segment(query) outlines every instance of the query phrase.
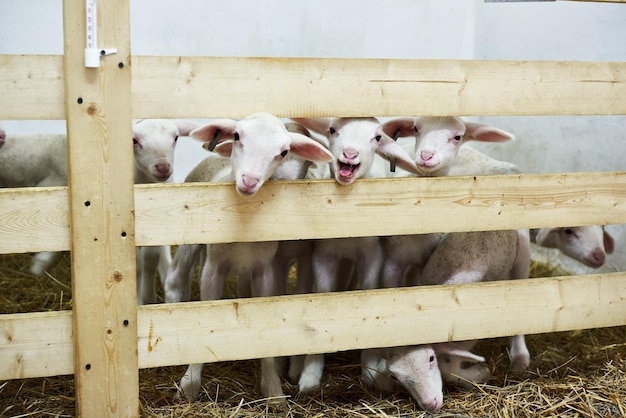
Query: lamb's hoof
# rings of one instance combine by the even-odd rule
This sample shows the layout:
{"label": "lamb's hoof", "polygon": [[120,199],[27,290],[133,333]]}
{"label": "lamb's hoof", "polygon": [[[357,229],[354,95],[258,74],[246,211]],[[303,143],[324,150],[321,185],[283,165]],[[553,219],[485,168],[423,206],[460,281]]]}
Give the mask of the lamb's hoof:
{"label": "lamb's hoof", "polygon": [[299,393],[306,395],[311,394],[319,390],[321,383],[319,377],[310,375],[304,375],[304,374],[300,377],[299,384]]}
{"label": "lamb's hoof", "polygon": [[526,370],[530,364],[530,356],[517,356],[511,360],[511,364],[510,369],[515,372],[522,372]]}

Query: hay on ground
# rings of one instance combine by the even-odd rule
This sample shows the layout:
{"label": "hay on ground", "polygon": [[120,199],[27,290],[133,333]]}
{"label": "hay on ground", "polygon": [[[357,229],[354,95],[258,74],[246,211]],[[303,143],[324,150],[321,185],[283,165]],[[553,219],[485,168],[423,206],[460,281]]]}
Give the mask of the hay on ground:
{"label": "hay on ground", "polygon": [[[276,405],[258,397],[259,368],[257,361],[250,360],[209,364],[204,369],[202,393],[196,402],[176,399],[177,384],[185,370],[183,366],[148,369],[139,371],[141,415],[147,417],[255,417],[263,416],[298,417],[503,417],[626,417],[626,326],[527,336],[527,343],[533,359],[529,370],[521,375],[508,373],[507,339],[500,338],[481,341],[475,351],[486,357],[494,376],[488,383],[471,389],[446,388],[443,410],[432,415],[419,409],[407,393],[385,394],[364,387],[360,380],[359,354],[355,351],[327,355],[327,364],[321,390],[313,396],[299,396],[295,385],[284,381],[284,389],[289,398],[285,404]],[[28,273],[29,255],[7,255],[0,258],[0,313],[71,309],[71,293],[69,256],[65,254],[44,278],[34,278]],[[72,375],[0,382],[0,417],[71,417],[76,415],[74,385]],[[532,277],[563,275],[544,265],[532,265]]]}

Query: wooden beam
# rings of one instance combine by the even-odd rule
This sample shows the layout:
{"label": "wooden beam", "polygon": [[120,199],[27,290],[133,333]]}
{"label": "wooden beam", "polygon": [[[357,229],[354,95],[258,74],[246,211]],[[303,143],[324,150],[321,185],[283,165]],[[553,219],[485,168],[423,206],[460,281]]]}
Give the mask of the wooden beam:
{"label": "wooden beam", "polygon": [[[253,197],[244,198],[237,195],[232,184],[139,185],[135,187],[136,231],[136,245],[147,245],[232,242],[254,240],[275,240],[399,234],[560,226],[626,223],[626,173],[598,172],[531,175],[360,180],[350,186],[341,186],[330,180],[317,181],[269,182]],[[5,220],[0,226],[0,253],[69,249],[67,188],[47,188],[40,191],[33,189],[16,189],[0,190],[0,218]]]}
{"label": "wooden beam", "polygon": [[[132,109],[134,118],[189,118],[242,117],[261,109],[284,117],[304,116],[493,115],[626,115],[626,63],[609,62],[515,61],[359,59],[167,57],[133,56],[132,61]],[[65,119],[64,100],[61,77],[61,57],[2,55],[0,62],[0,119]],[[218,98],[228,97],[227,101]]]}
{"label": "wooden beam", "polygon": [[[316,294],[143,306],[138,309],[138,337],[139,367],[143,368],[200,362],[209,362],[321,352],[331,352],[361,348],[426,343],[452,340],[498,337],[521,333],[534,334],[588,328],[626,325],[626,273],[495,282],[468,285],[419,287],[324,294]],[[0,380],[72,373],[71,312],[0,315],[0,354],[5,361],[0,362]]]}
{"label": "wooden beam", "polygon": [[96,68],[86,68],[84,54],[86,27],[86,2],[82,0],[63,1],[65,56],[64,65],[68,144],[70,231],[72,259],[73,328],[77,410],[79,416],[139,417],[138,361],[136,349],[136,298],[133,181],[133,152],[132,145],[130,48],[130,13],[128,0],[97,1],[98,17],[97,21],[99,48],[118,48],[115,55],[99,57],[101,66]]}

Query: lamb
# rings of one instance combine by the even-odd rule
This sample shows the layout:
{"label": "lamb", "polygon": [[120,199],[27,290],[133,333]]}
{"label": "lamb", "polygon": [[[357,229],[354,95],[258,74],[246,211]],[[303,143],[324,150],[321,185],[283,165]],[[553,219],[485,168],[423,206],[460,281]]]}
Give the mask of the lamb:
{"label": "lamb", "polygon": [[[295,240],[293,241],[280,241],[272,264],[276,283],[279,287],[276,292],[282,294],[286,293],[286,284],[290,265],[293,260],[297,260],[297,275],[300,279],[294,293],[305,293],[309,287],[305,284],[312,282],[312,265],[311,260],[313,249],[313,240]],[[178,253],[174,258],[168,271],[164,285],[165,303],[172,303],[190,300],[191,282],[194,269],[202,257],[204,245],[189,244],[179,246]],[[222,178],[227,177],[231,170],[231,159],[212,152],[185,177],[185,182],[202,182],[209,178]],[[314,162],[302,158],[294,153],[289,153],[279,164],[270,178],[272,180],[295,180],[307,177]],[[243,297],[250,297],[250,283],[243,277],[238,280],[238,296]],[[287,131],[311,137],[309,130],[295,123],[284,123]]]}
{"label": "lamb", "polygon": [[65,135],[40,134],[36,135],[12,135],[5,135],[3,146],[0,153],[0,187],[16,188],[21,187],[40,187],[63,186],[67,185],[67,156]]}
{"label": "lamb", "polygon": [[[133,124],[134,165],[134,184],[161,183],[170,181],[173,172],[175,147],[179,135],[187,136],[192,130],[197,128],[199,124],[189,121],[175,121],[148,119]],[[171,252],[169,246],[159,246],[157,247],[137,247],[136,251],[137,267],[137,291],[138,305],[156,303],[155,279],[157,267],[163,285],[167,270],[171,262]]]}
{"label": "lamb", "polygon": [[[388,177],[393,175],[386,160],[394,160],[397,165],[405,174],[418,172],[409,155],[394,140],[384,133],[378,120],[374,118],[340,118],[336,119],[293,119],[310,130],[327,136],[329,147],[335,158],[330,168],[331,174],[339,184],[349,185],[358,178],[375,177]],[[338,280],[339,263],[343,258],[353,261],[356,267],[357,287],[363,289],[372,289],[378,287],[379,275],[383,260],[383,252],[378,237],[359,237],[316,240],[313,256],[314,288],[318,292],[326,292],[335,291],[342,287]],[[308,393],[319,387],[324,363],[323,354],[292,358],[289,375],[292,380],[298,378],[299,392]]]}
{"label": "lamb", "polygon": [[[528,278],[530,265],[530,239],[528,230],[508,230],[504,231],[486,231],[451,233],[445,234],[424,267],[419,285],[476,283],[480,282],[507,279],[519,279]],[[526,369],[530,362],[530,355],[526,346],[524,335],[511,337],[510,352],[512,369],[518,371]]]}
{"label": "lamb", "polygon": [[[67,185],[67,152],[65,135],[43,135],[21,135],[9,136],[0,153],[0,186],[9,187],[39,187]],[[179,135],[188,135],[191,130],[199,126],[195,122],[160,120],[143,120],[133,125],[134,163],[134,178],[136,184],[164,182],[171,178],[176,141]],[[163,279],[171,257],[169,247],[137,247],[137,269],[138,303],[142,304],[155,302],[154,278],[158,267]],[[35,255],[31,267],[31,272],[40,277],[56,258],[56,252],[43,252]]]}
{"label": "lamb", "polygon": [[564,254],[583,263],[588,266],[594,268],[600,268],[605,262],[607,253],[610,254],[614,251],[614,238],[605,230],[603,226],[596,225],[594,226],[566,227],[543,228],[536,230],[531,230],[531,239],[539,245],[549,248],[557,248]]}
{"label": "lamb", "polygon": [[422,409],[429,411],[438,411],[443,403],[443,382],[452,383],[468,387],[475,383],[485,383],[490,376],[490,370],[483,364],[486,359],[469,352],[475,341],[468,341],[460,343],[448,343],[365,350],[361,354],[362,374],[363,382],[371,388],[375,388],[387,392],[392,392],[399,385],[409,392],[418,403]]}
{"label": "lamb", "polygon": [[[384,124],[383,129],[389,135],[394,137],[415,136],[415,161],[422,175],[433,176],[486,175],[521,173],[520,169],[513,164],[491,158],[467,146],[462,146],[465,142],[473,140],[495,142],[501,142],[514,139],[513,135],[489,125],[465,122],[456,117],[422,117],[413,119],[394,119]],[[413,284],[443,234],[427,234],[423,235],[391,236],[383,238],[382,242],[386,255],[381,281],[382,287],[396,287],[402,285],[406,272],[412,267],[414,277],[408,284]]]}
{"label": "lamb", "polygon": [[[215,145],[215,151],[223,157],[230,156],[230,168],[216,173],[207,168],[205,181],[234,181],[237,192],[244,197],[254,195],[274,173],[282,160],[292,153],[312,162],[326,163],[332,160],[332,155],[326,148],[315,141],[299,133],[288,132],[283,123],[272,114],[258,113],[239,121],[223,119],[215,121],[191,132],[192,137],[204,142],[209,149]],[[232,273],[249,277],[252,296],[274,296],[282,286],[276,284],[272,269],[272,261],[279,243],[275,242],[212,244],[206,246],[206,259],[200,277],[201,300],[209,300],[221,298],[225,279]],[[280,401],[284,398],[279,375],[273,358],[261,359],[261,391],[263,396]],[[179,395],[195,400],[200,390],[203,364],[191,364],[181,380]]]}
{"label": "lamb", "polygon": [[[416,152],[416,162],[424,175],[440,176],[445,175],[469,175],[516,174],[521,172],[518,167],[510,163],[496,160],[468,147],[460,147],[464,135],[471,131],[470,138],[478,137],[498,141],[513,139],[513,135],[488,125],[468,124],[469,128],[464,129],[459,125],[464,123],[459,118],[418,118],[412,127],[411,120],[393,120],[383,126],[388,135],[408,135],[417,132],[415,148]],[[409,269],[413,269],[409,284],[420,284],[421,271],[430,261],[431,256],[438,258],[447,251],[445,242],[440,249],[440,242],[445,234],[427,234],[423,235],[393,236],[382,238],[386,254],[381,281],[382,287],[396,287],[404,284],[404,276]],[[464,377],[477,382],[484,382],[488,376],[481,367],[476,366],[465,371],[476,371]],[[448,353],[441,366],[451,368],[459,376],[459,357]],[[378,350],[364,350],[363,356],[371,362],[375,360]],[[515,350],[523,353],[524,349],[522,337],[514,337]],[[515,366],[521,368],[525,364],[522,353],[519,361]],[[522,230],[519,234],[519,239],[524,243],[526,234]],[[403,353],[394,354],[401,359]],[[438,249],[437,257],[432,254]],[[527,272],[529,259],[525,266]],[[518,262],[523,266],[523,259]],[[506,234],[514,235],[514,231]],[[523,270],[519,275],[523,277]],[[427,270],[425,275],[430,274]],[[497,240],[496,236],[491,237]]]}
{"label": "lamb", "polygon": [[[455,172],[456,159],[463,144],[469,141],[496,142],[503,142],[515,139],[514,135],[486,124],[466,122],[457,117],[420,117],[416,118],[401,118],[392,120],[384,124],[384,132],[393,137],[401,137],[414,136],[416,140],[414,150],[415,162],[421,175],[428,176],[465,175],[460,170]],[[468,163],[466,172],[472,169]],[[472,158],[467,155],[468,160]]]}

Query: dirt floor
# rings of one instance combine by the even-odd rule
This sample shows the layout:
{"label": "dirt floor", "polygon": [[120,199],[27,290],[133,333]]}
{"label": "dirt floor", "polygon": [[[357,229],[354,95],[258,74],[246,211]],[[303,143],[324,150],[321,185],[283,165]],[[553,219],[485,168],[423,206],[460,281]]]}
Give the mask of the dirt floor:
{"label": "dirt floor", "polygon": [[[141,370],[139,374],[141,414],[148,417],[418,417],[626,417],[626,326],[610,328],[585,330],[527,336],[527,342],[532,358],[529,371],[519,374],[508,373],[507,340],[502,338],[480,341],[474,351],[486,358],[494,376],[488,383],[469,389],[445,387],[443,408],[438,413],[427,413],[421,410],[406,392],[379,393],[363,386],[360,380],[359,354],[355,351],[327,355],[327,365],[320,392],[311,396],[298,396],[297,387],[285,381],[283,387],[289,398],[285,404],[275,405],[261,398],[258,390],[259,374],[258,362],[253,360],[210,364],[204,368],[202,393],[196,402],[176,399],[178,383],[186,368],[182,366]],[[69,278],[69,257],[65,254],[45,278],[35,278],[27,273],[30,256],[24,255],[0,256],[0,313],[29,312],[47,310],[71,309],[71,288]],[[73,376],[0,381],[0,417],[70,417],[76,415]],[[560,275],[544,266],[533,266],[534,276]]]}

